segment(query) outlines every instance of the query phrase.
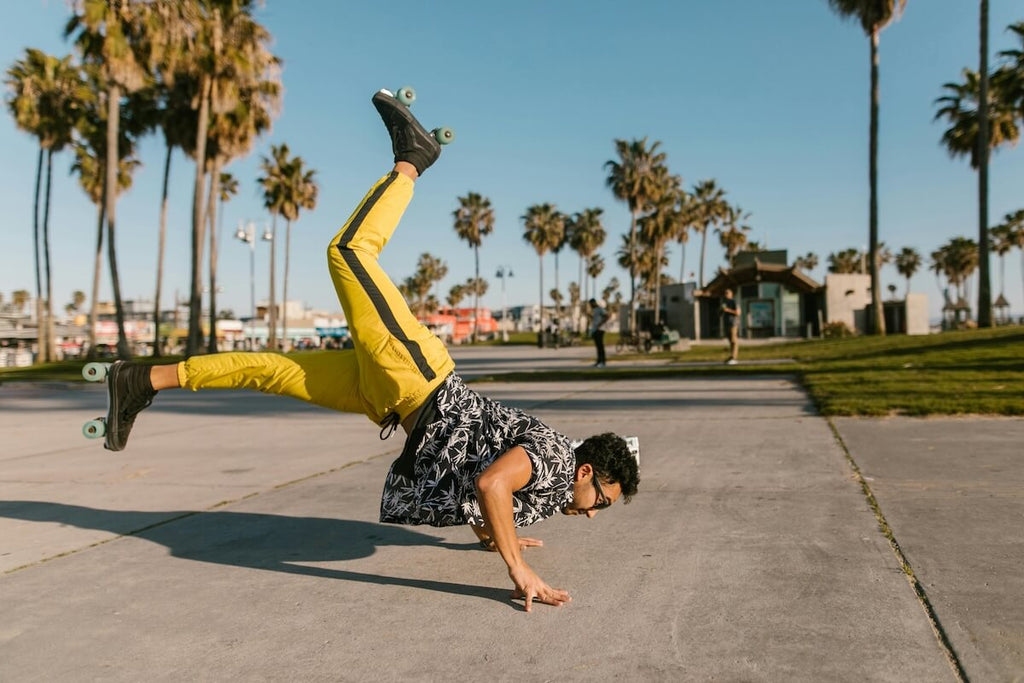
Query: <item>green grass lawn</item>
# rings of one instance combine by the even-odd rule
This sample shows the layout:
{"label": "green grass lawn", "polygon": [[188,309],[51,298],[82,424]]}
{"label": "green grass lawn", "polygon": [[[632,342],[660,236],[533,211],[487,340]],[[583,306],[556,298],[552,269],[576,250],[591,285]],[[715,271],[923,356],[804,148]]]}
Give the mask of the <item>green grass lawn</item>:
{"label": "green grass lawn", "polygon": [[[901,335],[806,341],[760,345],[741,345],[740,360],[785,361],[752,365],[726,366],[720,363],[726,355],[724,345],[700,345],[683,352],[662,352],[641,356],[609,355],[609,368],[598,371],[582,367],[578,370],[537,373],[529,372],[506,373],[486,379],[498,381],[559,381],[589,379],[679,377],[708,375],[739,376],[774,374],[796,377],[806,388],[823,415],[941,415],[970,414],[1024,415],[1024,327],[1014,326],[994,329],[953,332],[915,337]],[[0,381],[81,381],[82,360],[30,367],[0,369]],[[661,364],[642,367],[624,367],[626,361],[638,358],[664,360]],[[175,361],[179,358],[163,358],[161,362]],[[614,348],[614,337],[605,345]],[[693,362],[714,361],[704,366]]]}
{"label": "green grass lawn", "polygon": [[[731,376],[776,374],[794,376],[807,388],[822,415],[943,415],[970,414],[1024,415],[1024,328],[1017,326],[993,329],[953,332],[923,336],[854,337],[831,340],[816,340],[757,345],[740,345],[741,360],[780,361],[775,363],[730,366],[720,365],[727,355],[725,344],[697,345],[685,352],[660,352],[647,355],[609,355],[609,367],[601,371],[586,370],[542,373],[510,373],[489,379],[504,381],[560,381],[584,378],[639,378],[720,375]],[[639,359],[661,359],[670,364],[636,368],[616,367],[616,363]],[[613,349],[615,340],[611,334],[605,345]],[[688,365],[708,361],[711,365]]]}

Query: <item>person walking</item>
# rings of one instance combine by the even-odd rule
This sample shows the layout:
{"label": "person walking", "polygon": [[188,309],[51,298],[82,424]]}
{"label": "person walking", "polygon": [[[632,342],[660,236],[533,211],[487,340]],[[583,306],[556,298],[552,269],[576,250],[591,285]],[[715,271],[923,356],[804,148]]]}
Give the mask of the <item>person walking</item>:
{"label": "person walking", "polygon": [[596,361],[593,367],[602,368],[606,367],[606,359],[604,341],[605,332],[604,328],[609,318],[604,301],[592,298],[588,301],[591,309],[591,323],[589,333],[594,342],[597,355]]}
{"label": "person walking", "polygon": [[726,289],[724,295],[721,306],[723,317],[723,327],[728,339],[730,354],[725,362],[729,365],[735,365],[738,361],[739,331],[739,320],[740,314],[732,289]]}

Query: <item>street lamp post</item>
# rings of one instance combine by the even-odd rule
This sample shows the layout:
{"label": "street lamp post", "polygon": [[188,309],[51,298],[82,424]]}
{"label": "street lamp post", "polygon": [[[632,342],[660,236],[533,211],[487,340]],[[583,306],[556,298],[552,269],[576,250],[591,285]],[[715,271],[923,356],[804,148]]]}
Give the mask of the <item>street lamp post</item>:
{"label": "street lamp post", "polygon": [[502,286],[501,297],[502,295],[502,338],[503,342],[508,342],[508,326],[506,300],[506,290],[505,283],[506,279],[514,276],[510,266],[499,266],[495,276],[501,280]]}
{"label": "street lamp post", "polygon": [[[250,329],[250,351],[255,350],[255,296],[254,259],[256,239],[255,230],[255,225],[253,221],[249,221],[244,229],[241,223],[233,237],[250,246],[250,300],[251,306]],[[273,236],[266,227],[261,238],[264,241],[271,241]]]}

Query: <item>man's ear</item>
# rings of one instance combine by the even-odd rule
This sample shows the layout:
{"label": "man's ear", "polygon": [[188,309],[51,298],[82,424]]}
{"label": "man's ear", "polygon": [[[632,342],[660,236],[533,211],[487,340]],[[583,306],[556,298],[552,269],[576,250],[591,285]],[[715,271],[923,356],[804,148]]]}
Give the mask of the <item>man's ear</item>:
{"label": "man's ear", "polygon": [[576,482],[582,481],[593,475],[593,468],[591,464],[587,463],[583,463],[576,470],[574,478]]}

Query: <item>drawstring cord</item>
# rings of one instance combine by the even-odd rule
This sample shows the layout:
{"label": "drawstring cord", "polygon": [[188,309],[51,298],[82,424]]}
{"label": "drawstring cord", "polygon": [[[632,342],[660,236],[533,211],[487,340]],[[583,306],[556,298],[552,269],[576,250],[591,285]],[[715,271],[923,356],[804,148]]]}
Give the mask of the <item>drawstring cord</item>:
{"label": "drawstring cord", "polygon": [[391,437],[402,422],[398,414],[394,412],[386,416],[379,424],[381,425],[380,440],[385,440]]}

